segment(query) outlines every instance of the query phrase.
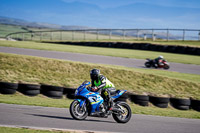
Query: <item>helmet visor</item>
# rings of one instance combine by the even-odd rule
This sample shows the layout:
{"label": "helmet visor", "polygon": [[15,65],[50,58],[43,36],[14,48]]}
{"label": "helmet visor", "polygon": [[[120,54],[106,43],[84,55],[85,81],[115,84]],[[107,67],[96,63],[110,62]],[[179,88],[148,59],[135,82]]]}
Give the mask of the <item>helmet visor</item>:
{"label": "helmet visor", "polygon": [[91,79],[94,80],[98,79],[98,75],[96,74],[90,74]]}

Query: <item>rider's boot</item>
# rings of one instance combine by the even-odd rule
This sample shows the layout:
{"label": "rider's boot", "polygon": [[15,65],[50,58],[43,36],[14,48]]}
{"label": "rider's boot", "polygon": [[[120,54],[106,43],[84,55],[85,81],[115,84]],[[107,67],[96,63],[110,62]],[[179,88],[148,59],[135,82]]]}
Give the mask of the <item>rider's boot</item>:
{"label": "rider's boot", "polygon": [[108,104],[107,113],[105,114],[110,115],[111,114],[113,107],[113,99],[110,97],[108,101]]}

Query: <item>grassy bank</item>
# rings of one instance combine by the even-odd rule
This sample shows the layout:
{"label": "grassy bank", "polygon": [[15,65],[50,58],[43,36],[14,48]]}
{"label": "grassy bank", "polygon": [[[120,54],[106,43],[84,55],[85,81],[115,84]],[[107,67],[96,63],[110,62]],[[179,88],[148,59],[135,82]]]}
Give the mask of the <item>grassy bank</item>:
{"label": "grassy bank", "polygon": [[[112,81],[115,85],[117,89],[124,89],[128,90],[132,92],[141,94],[145,92],[146,93],[154,94],[159,95],[167,95],[175,97],[185,97],[187,98],[192,97],[200,100],[200,75],[185,74],[169,72],[167,71],[161,73],[165,73],[163,77],[158,74],[147,73],[141,69],[137,69],[121,67],[101,65],[81,63],[51,59],[10,54],[6,54],[0,53],[0,80],[12,82],[17,82],[38,83],[42,83],[61,86],[72,87],[76,88],[78,86],[85,80],[90,80],[89,71],[94,68],[100,69],[102,73]],[[159,73],[159,71],[156,72]]]}
{"label": "grassy bank", "polygon": [[159,55],[163,55],[169,62],[173,62],[189,64],[195,64],[200,65],[200,56],[186,55],[180,54],[176,54],[159,52],[155,52],[139,50],[119,49],[113,48],[109,48],[89,47],[84,46],[64,45],[54,44],[44,43],[28,42],[18,41],[12,42],[14,41],[0,41],[0,46],[14,47],[23,48],[33,49],[46,50],[59,51],[68,52],[81,53],[99,55],[111,56],[120,57],[130,58],[143,59],[150,58],[152,59],[158,57]]}
{"label": "grassy bank", "polygon": [[74,132],[70,131],[72,132],[68,131],[63,131],[49,130],[42,130],[32,129],[22,128],[18,128],[4,127],[0,127],[0,132],[3,133],[77,133],[73,131]]}
{"label": "grassy bank", "polygon": [[[42,95],[31,97],[25,96],[19,93],[17,93],[13,95],[1,95],[0,93],[0,103],[16,104],[25,105],[32,105],[37,106],[52,107],[65,108],[69,108],[70,104],[73,101],[64,97],[66,96],[63,96],[63,99],[54,99],[48,98]],[[183,111],[175,109],[169,106],[169,107],[164,109],[156,107],[150,104],[150,106],[148,107],[144,107],[128,102],[132,110],[132,113],[135,114],[155,115],[162,116],[178,117],[187,118],[191,118],[200,119],[200,117],[199,112],[193,110]]]}

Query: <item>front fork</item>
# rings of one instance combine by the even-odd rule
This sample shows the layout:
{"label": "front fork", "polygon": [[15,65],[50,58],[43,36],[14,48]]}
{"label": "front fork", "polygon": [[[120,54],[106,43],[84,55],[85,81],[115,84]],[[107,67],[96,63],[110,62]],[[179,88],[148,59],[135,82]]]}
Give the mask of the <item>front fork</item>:
{"label": "front fork", "polygon": [[80,102],[79,103],[80,110],[82,110],[84,106],[86,103],[86,99],[75,99]]}

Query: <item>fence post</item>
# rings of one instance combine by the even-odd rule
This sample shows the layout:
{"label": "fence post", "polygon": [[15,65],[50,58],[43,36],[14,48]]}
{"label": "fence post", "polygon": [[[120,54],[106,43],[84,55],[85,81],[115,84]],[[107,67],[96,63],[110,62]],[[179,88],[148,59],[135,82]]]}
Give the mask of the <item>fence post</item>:
{"label": "fence post", "polygon": [[17,40],[19,38],[19,34],[17,32]]}
{"label": "fence post", "polygon": [[199,42],[200,40],[200,30],[198,36],[199,34]]}
{"label": "fence post", "polygon": [[146,34],[144,34],[144,40],[148,39],[147,38]]}
{"label": "fence post", "polygon": [[84,30],[84,40],[86,40],[86,30]]}
{"label": "fence post", "polygon": [[111,40],[112,33],[112,29],[110,29],[109,38]]}
{"label": "fence post", "polygon": [[60,31],[60,40],[62,40],[62,31]]}
{"label": "fence post", "polygon": [[169,29],[167,29],[167,41],[169,41]]}
{"label": "fence post", "polygon": [[24,32],[22,35],[22,41],[24,41]]}
{"label": "fence post", "polygon": [[152,29],[152,39],[154,42],[154,29]]}
{"label": "fence post", "polygon": [[139,40],[139,29],[137,29],[137,40]]}
{"label": "fence post", "polygon": [[157,40],[156,39],[156,34],[153,34],[153,41]]}
{"label": "fence post", "polygon": [[125,40],[125,29],[123,29],[123,40]]}
{"label": "fence post", "polygon": [[99,30],[97,28],[96,35],[96,40],[100,39],[99,38]]}
{"label": "fence post", "polygon": [[72,40],[74,40],[74,29],[72,32]]}
{"label": "fence post", "polygon": [[31,42],[33,39],[33,33],[31,31]]}
{"label": "fence post", "polygon": [[40,32],[40,42],[42,39],[42,32]]}
{"label": "fence post", "polygon": [[183,42],[185,39],[185,29],[183,29]]}
{"label": "fence post", "polygon": [[51,38],[50,38],[52,41],[53,37],[53,32],[51,30]]}

